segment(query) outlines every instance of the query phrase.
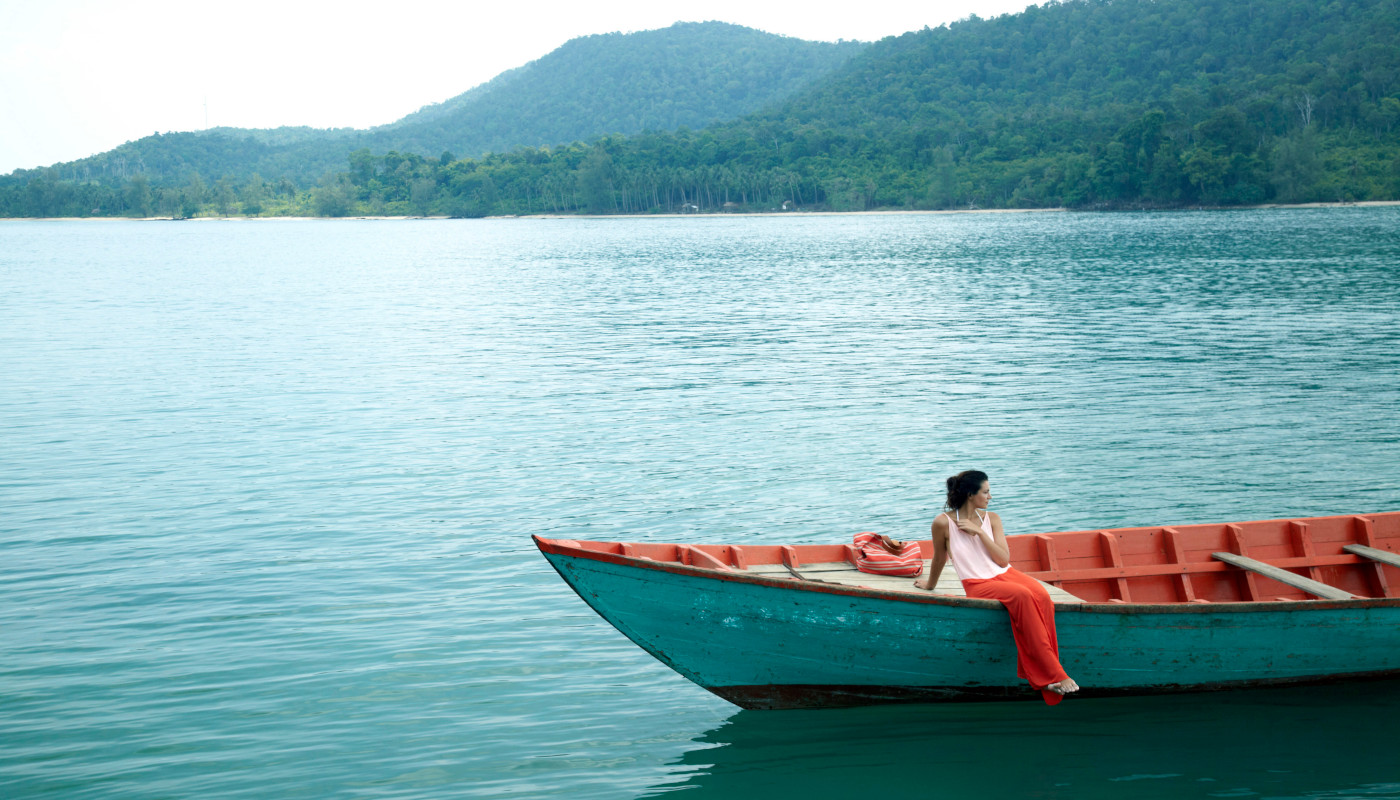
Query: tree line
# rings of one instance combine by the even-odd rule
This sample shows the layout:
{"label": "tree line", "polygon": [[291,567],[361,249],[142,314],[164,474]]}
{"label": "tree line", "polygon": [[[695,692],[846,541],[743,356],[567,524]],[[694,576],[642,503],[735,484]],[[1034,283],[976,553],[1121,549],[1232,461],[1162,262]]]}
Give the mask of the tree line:
{"label": "tree line", "polygon": [[1400,0],[1234,2],[1230,0],[1073,0],[987,20],[974,18],[872,44],[827,79],[760,113],[696,130],[645,132],[550,147],[529,147],[473,158],[360,149],[314,185],[226,177],[212,182],[195,174],[181,182],[158,184],[135,175],[116,185],[70,181],[0,182],[0,213],[11,216],[193,214],[450,215],[714,213],[727,211],[994,208],[1154,208],[1400,199],[1400,47]]}

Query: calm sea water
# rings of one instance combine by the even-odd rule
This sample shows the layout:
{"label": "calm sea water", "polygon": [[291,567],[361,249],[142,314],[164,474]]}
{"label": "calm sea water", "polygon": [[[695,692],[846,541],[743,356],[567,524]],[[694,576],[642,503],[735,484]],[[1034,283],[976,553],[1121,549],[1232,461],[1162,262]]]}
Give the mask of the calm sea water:
{"label": "calm sea water", "polygon": [[835,543],[867,528],[912,537],[927,529],[944,475],[975,465],[992,474],[994,502],[1013,532],[1400,510],[1400,208],[1161,214],[1043,214],[601,220],[0,223],[0,795],[17,798],[642,797],[688,789],[687,797],[857,797],[879,792],[940,797],[1400,797],[1399,683],[1161,698],[787,712],[742,712],[675,676],[597,618],[533,551],[529,534],[642,541]]}

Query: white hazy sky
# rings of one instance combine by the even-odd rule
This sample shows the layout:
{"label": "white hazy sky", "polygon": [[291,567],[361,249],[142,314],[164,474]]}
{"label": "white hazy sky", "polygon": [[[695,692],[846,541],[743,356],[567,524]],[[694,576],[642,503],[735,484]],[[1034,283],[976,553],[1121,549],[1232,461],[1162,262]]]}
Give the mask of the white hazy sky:
{"label": "white hazy sky", "polygon": [[439,2],[416,0],[380,3],[245,0],[236,3],[159,0],[0,0],[0,173],[84,157],[155,132],[199,130],[207,125],[264,128],[291,125],[361,128],[391,122],[427,104],[441,102],[510,69],[545,55],[571,38],[589,34],[654,29],[680,21],[720,20],[805,39],[870,41],[979,14],[984,17],[1023,10],[1031,0],[947,0],[931,2],[757,2],[753,0],[676,0]]}

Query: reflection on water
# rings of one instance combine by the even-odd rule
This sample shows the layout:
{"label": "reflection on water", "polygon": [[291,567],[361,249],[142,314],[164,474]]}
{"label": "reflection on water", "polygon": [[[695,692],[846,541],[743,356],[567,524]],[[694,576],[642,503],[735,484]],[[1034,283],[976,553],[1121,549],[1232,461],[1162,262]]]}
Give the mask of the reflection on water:
{"label": "reflection on water", "polygon": [[684,788],[688,797],[745,798],[869,796],[951,798],[1111,798],[1250,797],[1287,798],[1400,798],[1400,757],[1389,721],[1400,706],[1400,680],[1309,688],[1278,689],[1168,697],[1068,701],[1054,709],[1035,702],[877,707],[841,710],[773,712],[740,711],[702,736],[675,766],[676,780],[656,787],[650,796]]}

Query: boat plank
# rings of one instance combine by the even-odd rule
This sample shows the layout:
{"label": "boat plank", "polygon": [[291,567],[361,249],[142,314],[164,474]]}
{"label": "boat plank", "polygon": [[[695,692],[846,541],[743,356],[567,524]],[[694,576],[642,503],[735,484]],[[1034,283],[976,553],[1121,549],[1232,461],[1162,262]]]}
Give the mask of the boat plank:
{"label": "boat plank", "polygon": [[1381,563],[1400,568],[1400,554],[1390,552],[1363,545],[1352,544],[1343,547],[1344,551]]}
{"label": "boat plank", "polygon": [[1281,568],[1248,557],[1226,552],[1215,552],[1213,557],[1238,568],[1296,588],[1324,599],[1335,600],[1359,599],[1357,595],[1298,575]]}
{"label": "boat plank", "polygon": [[[1078,569],[1062,569],[1058,572],[1038,571],[1027,571],[1031,576],[1043,581],[1085,581],[1185,574],[1223,573],[1229,571],[1229,565],[1217,562],[1198,561],[1178,564],[1170,563],[1117,567]],[[1318,566],[1348,566],[1361,563],[1361,559],[1351,553],[1325,556],[1299,557],[1274,559],[1271,563],[1286,569]]]}
{"label": "boat plank", "polygon": [[[925,593],[913,586],[915,577],[873,574],[859,571],[845,562],[829,562],[825,563],[810,563],[802,566],[801,572],[805,579],[854,586],[862,586],[883,591]],[[966,596],[953,565],[949,563],[940,577],[934,593],[957,596]],[[1085,601],[1059,587],[1041,581],[1054,603],[1081,603]],[[750,565],[748,573],[773,577],[784,577],[792,574],[784,565]],[[925,570],[929,568],[930,561],[925,560]]]}

